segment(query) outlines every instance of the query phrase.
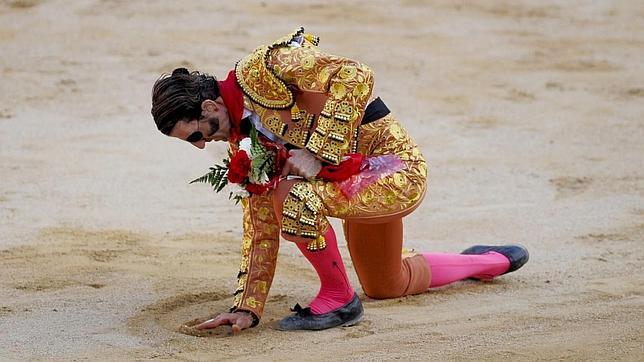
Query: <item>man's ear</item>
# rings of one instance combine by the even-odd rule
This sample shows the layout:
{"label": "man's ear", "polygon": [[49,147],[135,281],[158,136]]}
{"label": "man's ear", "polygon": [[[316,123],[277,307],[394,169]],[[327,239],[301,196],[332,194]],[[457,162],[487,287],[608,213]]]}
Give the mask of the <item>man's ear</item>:
{"label": "man's ear", "polygon": [[202,101],[201,107],[202,111],[212,112],[217,111],[217,110],[220,106],[217,102],[209,99]]}
{"label": "man's ear", "polygon": [[221,96],[214,100],[212,100],[208,99],[203,101],[201,105],[201,107],[202,111],[206,111],[211,112],[219,110],[219,108],[224,107],[225,107],[222,97]]}

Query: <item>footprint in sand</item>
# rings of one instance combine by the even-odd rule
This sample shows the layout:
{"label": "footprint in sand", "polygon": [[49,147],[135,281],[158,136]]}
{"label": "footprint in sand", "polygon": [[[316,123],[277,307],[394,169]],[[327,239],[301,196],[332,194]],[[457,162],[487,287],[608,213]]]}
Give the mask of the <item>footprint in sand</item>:
{"label": "footprint in sand", "polygon": [[2,306],[1,308],[0,306],[0,317],[3,317],[8,315],[14,312],[15,311],[11,308],[6,306]]}
{"label": "footprint in sand", "polygon": [[359,324],[355,325],[350,328],[348,328],[349,332],[344,337],[351,338],[360,338],[375,334],[375,332],[372,326],[372,322],[367,320],[362,320]]}
{"label": "footprint in sand", "polygon": [[7,2],[7,4],[10,8],[17,9],[28,9],[34,7],[38,5],[43,1],[41,0],[12,0]]}
{"label": "footprint in sand", "polygon": [[629,97],[644,97],[644,88],[630,88],[630,89],[623,91],[623,94]]}
{"label": "footprint in sand", "polygon": [[551,184],[555,187],[557,193],[556,197],[557,199],[569,197],[582,193],[589,187],[592,182],[592,178],[586,177],[576,177],[567,176],[563,177],[554,178],[549,180]]}
{"label": "footprint in sand", "polygon": [[10,110],[5,108],[6,109],[0,109],[0,119],[8,119],[13,118],[14,115],[13,114]]}
{"label": "footprint in sand", "polygon": [[569,72],[605,72],[618,71],[622,69],[622,67],[612,63],[606,61],[602,61],[585,59],[574,59],[572,60],[564,61],[557,63],[553,64],[553,68],[557,70]]}

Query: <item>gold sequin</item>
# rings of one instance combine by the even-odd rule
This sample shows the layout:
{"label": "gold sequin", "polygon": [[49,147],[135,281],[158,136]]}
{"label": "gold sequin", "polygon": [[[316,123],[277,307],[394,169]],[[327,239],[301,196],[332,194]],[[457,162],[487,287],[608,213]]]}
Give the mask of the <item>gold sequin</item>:
{"label": "gold sequin", "polygon": [[265,220],[268,218],[270,211],[265,207],[261,207],[258,211],[258,216],[260,220]]}
{"label": "gold sequin", "polygon": [[402,173],[398,172],[393,175],[393,179],[394,183],[397,187],[401,188],[405,186],[407,181],[406,180]]}
{"label": "gold sequin", "polygon": [[330,76],[329,71],[329,70],[325,68],[321,68],[318,74],[318,79],[322,84],[326,84]]}
{"label": "gold sequin", "polygon": [[347,81],[352,79],[356,77],[357,72],[357,68],[355,66],[351,65],[346,65],[341,68],[341,69],[339,73],[339,77]]}
{"label": "gold sequin", "polygon": [[360,99],[364,98],[369,94],[371,89],[370,88],[366,83],[360,83],[354,88],[353,93],[354,96]]}
{"label": "gold sequin", "polygon": [[346,87],[341,83],[337,83],[332,85],[330,90],[332,95],[336,98],[343,98],[346,93]]}
{"label": "gold sequin", "polygon": [[400,139],[404,137],[404,133],[400,127],[399,125],[395,124],[393,126],[392,124],[390,131],[392,135],[393,135],[395,139]]}
{"label": "gold sequin", "polygon": [[313,55],[307,55],[301,59],[300,64],[304,70],[308,70],[313,68],[315,64],[315,59]]}

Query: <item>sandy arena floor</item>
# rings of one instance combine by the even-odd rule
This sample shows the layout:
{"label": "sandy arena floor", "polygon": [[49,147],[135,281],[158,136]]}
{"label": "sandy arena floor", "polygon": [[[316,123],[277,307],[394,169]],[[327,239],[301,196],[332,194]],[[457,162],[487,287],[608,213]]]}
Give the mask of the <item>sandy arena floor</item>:
{"label": "sandy arena floor", "polygon": [[[641,360],[644,356],[644,8],[641,1],[297,1],[293,0],[244,2],[76,0],[0,0],[0,360],[80,359],[267,360]],[[461,282],[417,296],[385,301],[365,300],[366,319],[358,326],[313,333],[278,332],[272,325],[296,302],[305,303],[317,290],[315,274],[292,244],[283,242],[276,278],[262,324],[233,338],[224,327],[205,339],[175,332],[182,322],[224,310],[231,304],[238,264],[242,213],[226,196],[187,182],[225,155],[225,145],[210,145],[205,152],[158,134],[150,115],[150,88],[158,76],[182,65],[222,77],[239,57],[301,25],[320,36],[322,49],[366,62],[376,71],[376,90],[419,142],[430,164],[430,191],[422,206],[406,219],[406,247],[421,250],[457,252],[474,243],[520,242],[529,247],[532,259],[522,270],[489,283]],[[359,286],[343,240],[339,241],[354,284]]]}

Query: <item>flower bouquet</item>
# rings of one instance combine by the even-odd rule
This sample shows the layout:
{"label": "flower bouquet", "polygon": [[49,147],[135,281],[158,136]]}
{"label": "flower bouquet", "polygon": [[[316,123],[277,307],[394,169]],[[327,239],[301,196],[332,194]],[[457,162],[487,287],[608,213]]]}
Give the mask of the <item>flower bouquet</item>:
{"label": "flower bouquet", "polygon": [[228,158],[223,160],[223,165],[215,164],[208,173],[190,182],[191,183],[209,183],[217,193],[222,191],[226,185],[230,186],[229,198],[234,199],[236,203],[252,194],[260,195],[276,187],[279,182],[281,171],[288,156],[288,151],[282,146],[259,135],[255,127],[251,127],[250,136],[241,140],[238,146],[228,151]]}

